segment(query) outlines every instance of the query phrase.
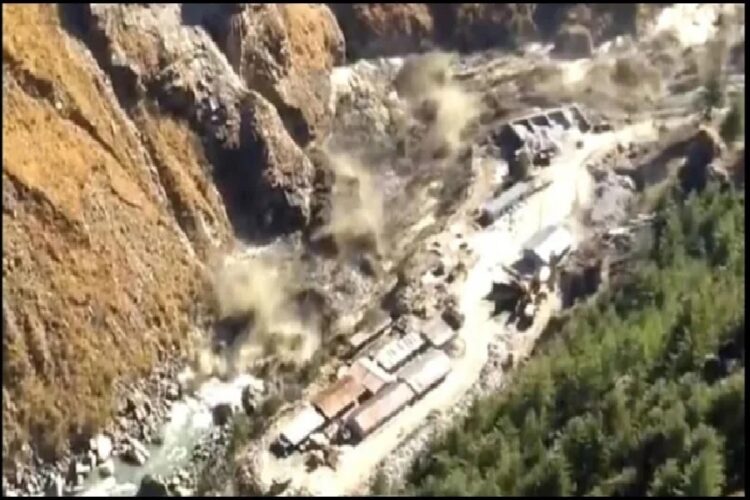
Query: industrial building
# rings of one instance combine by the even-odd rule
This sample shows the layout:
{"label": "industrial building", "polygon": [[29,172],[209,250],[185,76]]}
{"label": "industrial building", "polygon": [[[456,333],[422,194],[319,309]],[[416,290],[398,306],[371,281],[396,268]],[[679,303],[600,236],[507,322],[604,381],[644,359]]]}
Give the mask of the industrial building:
{"label": "industrial building", "polygon": [[348,373],[371,394],[377,394],[381,388],[394,380],[394,376],[386,372],[370,359],[366,357],[362,357],[357,360],[350,368]]}
{"label": "industrial building", "polygon": [[518,117],[504,124],[493,136],[493,141],[501,150],[502,157],[509,163],[515,161],[518,151],[523,147],[528,148],[534,157],[540,153],[545,154],[559,150],[558,142],[563,132],[574,126],[583,133],[591,129],[591,123],[576,104],[537,112]]}
{"label": "industrial building", "polygon": [[420,334],[416,332],[411,332],[400,338],[393,340],[381,348],[375,355],[374,360],[384,369],[389,372],[392,372],[404,363],[420,349],[426,343]]}
{"label": "industrial building", "polygon": [[276,442],[272,446],[278,454],[285,455],[297,447],[311,434],[319,430],[324,426],[326,421],[324,417],[310,405],[306,405],[288,424],[283,427]]}
{"label": "industrial building", "polygon": [[[439,349],[455,338],[456,333],[439,315],[427,323],[415,322],[408,327],[409,332],[400,337],[379,337],[374,343],[370,340],[386,331],[391,320],[369,321],[370,329],[365,334],[370,339],[365,341],[367,354],[360,354],[343,376],[310,399],[310,403],[283,428],[271,449],[279,456],[285,456],[290,452],[301,447],[311,435],[324,429],[331,429],[330,439],[361,440],[417,398],[422,396],[442,381],[451,370],[451,359]],[[400,330],[390,330],[396,334]]]}
{"label": "industrial building", "polygon": [[535,193],[549,186],[550,181],[546,181],[540,184],[536,184],[533,182],[518,182],[505,191],[501,192],[499,196],[485,203],[481,210],[478,221],[481,225],[486,226],[492,224],[494,221],[507,213],[519,203]]}
{"label": "industrial building", "polygon": [[333,419],[340,415],[357,404],[359,400],[367,396],[367,389],[351,375],[347,374],[325,389],[312,398],[311,403],[320,413],[328,419]]}
{"label": "industrial building", "polygon": [[524,246],[523,250],[525,259],[538,265],[548,265],[553,258],[561,258],[572,249],[574,242],[573,236],[568,230],[561,226],[551,225],[542,229],[530,238]]}
{"label": "industrial building", "polygon": [[358,352],[368,343],[381,334],[387,329],[391,322],[391,317],[383,310],[377,309],[364,319],[361,326],[358,329],[357,333],[348,338],[349,349],[350,357]]}
{"label": "industrial building", "polygon": [[425,339],[432,347],[441,348],[457,336],[457,332],[450,327],[442,318],[441,316],[436,316],[421,327],[421,332]]}
{"label": "industrial building", "polygon": [[354,441],[359,441],[363,439],[394,415],[400,411],[412,401],[417,394],[405,383],[401,382],[391,384],[375,397],[354,411],[347,421],[346,426],[349,430]]}
{"label": "industrial building", "polygon": [[398,378],[405,383],[414,391],[417,396],[421,396],[443,380],[451,370],[451,362],[449,357],[442,351],[435,349],[430,349],[424,355],[417,358],[405,366],[398,374]]}

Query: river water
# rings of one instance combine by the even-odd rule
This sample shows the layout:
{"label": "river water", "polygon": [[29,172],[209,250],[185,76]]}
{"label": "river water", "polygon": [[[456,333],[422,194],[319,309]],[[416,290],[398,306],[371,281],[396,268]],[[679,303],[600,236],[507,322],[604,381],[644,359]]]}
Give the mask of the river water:
{"label": "river water", "polygon": [[243,388],[249,385],[258,386],[259,380],[249,375],[241,375],[232,380],[225,382],[212,378],[201,384],[196,393],[184,397],[173,404],[163,431],[163,444],[159,446],[152,445],[147,447],[150,453],[148,461],[142,466],[136,466],[116,458],[114,476],[101,480],[93,474],[84,485],[84,492],[79,496],[132,496],[137,492],[141,479],[148,474],[166,477],[190,462],[193,449],[203,439],[207,438],[214,425],[212,409],[220,404],[227,404],[241,408],[241,397]]}

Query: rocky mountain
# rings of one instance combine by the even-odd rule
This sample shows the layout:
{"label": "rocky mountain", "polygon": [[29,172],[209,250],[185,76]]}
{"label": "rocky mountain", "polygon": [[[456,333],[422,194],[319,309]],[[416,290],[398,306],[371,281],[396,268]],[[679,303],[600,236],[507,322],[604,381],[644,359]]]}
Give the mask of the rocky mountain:
{"label": "rocky mountain", "polygon": [[354,58],[402,54],[437,47],[467,51],[512,46],[520,40],[553,37],[563,25],[582,25],[595,44],[618,33],[635,32],[651,10],[641,4],[336,4],[73,4],[3,5],[3,456],[28,458],[28,442],[49,458],[66,448],[68,436],[86,436],[111,416],[114,382],[144,375],[157,363],[189,350],[188,332],[211,320],[204,304],[208,263],[237,239],[257,241],[307,228],[311,222],[316,168],[306,152],[328,136],[333,118],[330,75],[332,68]]}
{"label": "rocky mountain", "polygon": [[589,33],[595,44],[621,34],[638,34],[664,4],[459,4],[331,4],[346,39],[349,58],[372,57],[420,52],[435,48],[464,51],[472,51],[493,48],[513,48],[523,41],[552,39],[561,29],[578,25]]}

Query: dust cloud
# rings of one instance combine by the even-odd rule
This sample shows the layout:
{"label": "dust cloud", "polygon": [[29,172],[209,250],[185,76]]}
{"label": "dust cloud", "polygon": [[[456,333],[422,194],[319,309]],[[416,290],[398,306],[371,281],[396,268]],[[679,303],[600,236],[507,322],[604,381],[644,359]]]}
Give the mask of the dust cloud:
{"label": "dust cloud", "polygon": [[320,311],[305,305],[303,289],[298,270],[293,262],[266,255],[227,257],[213,270],[213,307],[218,320],[214,338],[209,340],[205,335],[197,341],[192,366],[197,375],[203,377],[216,376],[226,378],[245,371],[259,361],[271,359],[287,365],[301,366],[310,359],[319,346],[321,339],[321,322]]}
{"label": "dust cloud", "polygon": [[379,257],[385,251],[383,238],[384,224],[384,204],[382,191],[377,188],[371,166],[365,165],[362,159],[353,154],[340,151],[325,150],[327,165],[334,177],[330,200],[331,206],[330,220],[319,233],[332,238],[339,253],[344,257],[363,252],[372,252]]}
{"label": "dust cloud", "polygon": [[462,135],[468,125],[479,118],[481,106],[479,96],[468,91],[452,78],[451,67],[455,60],[456,55],[436,52],[414,57],[406,62],[395,79],[394,86],[398,94],[406,101],[412,117],[427,124],[427,130],[421,145],[425,154],[442,157],[450,156],[458,150],[462,141]]}

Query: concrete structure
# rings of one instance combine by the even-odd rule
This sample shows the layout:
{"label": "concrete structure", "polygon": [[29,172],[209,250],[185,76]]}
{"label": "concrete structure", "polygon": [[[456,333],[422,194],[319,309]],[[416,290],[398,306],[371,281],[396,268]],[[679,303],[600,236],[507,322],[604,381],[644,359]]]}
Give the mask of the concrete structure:
{"label": "concrete structure", "polygon": [[417,396],[421,396],[443,380],[451,370],[451,362],[449,357],[442,351],[435,349],[431,349],[423,355],[415,359],[405,366],[398,374],[398,378],[405,383],[414,391]]}
{"label": "concrete structure", "polygon": [[561,226],[553,226],[545,227],[530,238],[524,246],[524,258],[542,265],[548,265],[553,258],[559,258],[563,256],[572,249],[574,242],[573,236],[568,230]]}
{"label": "concrete structure", "polygon": [[361,357],[349,368],[349,374],[367,390],[371,394],[376,394],[387,384],[394,381],[394,377],[390,374],[386,372],[370,359],[366,357]]}
{"label": "concrete structure", "polygon": [[317,394],[311,401],[313,406],[328,419],[335,418],[357,404],[359,399],[366,395],[366,388],[352,376],[347,374],[328,387]]}
{"label": "concrete structure", "polygon": [[386,345],[376,353],[374,360],[384,369],[389,372],[392,372],[404,363],[424,345],[425,341],[419,333],[415,332],[407,333],[403,338],[395,339]]}
{"label": "concrete structure", "polygon": [[363,439],[394,415],[400,411],[412,401],[415,396],[415,394],[409,386],[401,381],[388,386],[379,394],[352,413],[346,424],[355,440],[359,441]]}
{"label": "concrete structure", "polygon": [[450,327],[442,318],[441,316],[436,316],[421,327],[421,332],[425,339],[432,347],[441,348],[457,336],[457,332]]}
{"label": "concrete structure", "polygon": [[291,421],[282,428],[277,441],[278,447],[281,449],[282,453],[290,451],[297,447],[313,433],[317,431],[323,427],[325,423],[325,418],[310,405],[306,405]]}
{"label": "concrete structure", "polygon": [[576,104],[563,107],[543,110],[517,117],[504,124],[493,137],[495,144],[501,148],[502,157],[509,163],[515,161],[518,151],[524,147],[528,148],[534,157],[540,154],[558,153],[559,149],[559,141],[564,131],[568,130],[575,126],[580,132],[588,132],[591,128],[591,123]]}

